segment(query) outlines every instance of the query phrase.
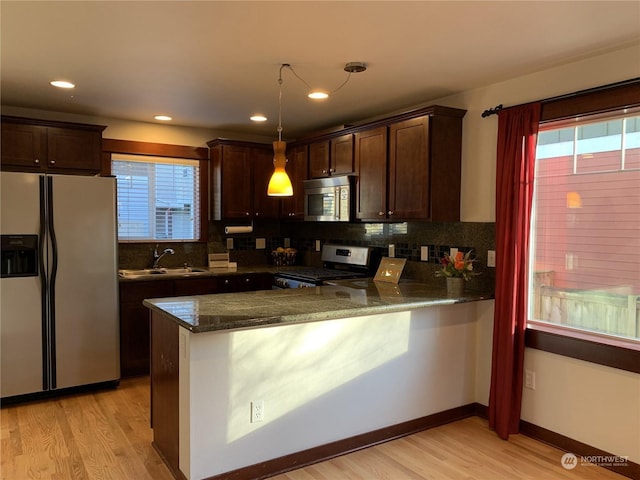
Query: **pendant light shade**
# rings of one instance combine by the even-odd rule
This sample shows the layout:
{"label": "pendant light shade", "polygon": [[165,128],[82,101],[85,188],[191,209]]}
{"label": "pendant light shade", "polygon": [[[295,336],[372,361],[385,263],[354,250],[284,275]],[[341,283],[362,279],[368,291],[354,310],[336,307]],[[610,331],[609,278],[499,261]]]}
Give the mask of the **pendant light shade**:
{"label": "pendant light shade", "polygon": [[274,156],[274,171],[270,179],[267,192],[268,196],[293,196],[293,188],[289,177],[286,172],[285,168],[287,161],[285,156],[286,142],[278,140],[273,142]]}
{"label": "pendant light shade", "polygon": [[270,179],[267,190],[267,196],[293,196],[293,189],[291,181],[285,170],[287,160],[285,156],[286,146],[286,142],[282,141],[282,86],[283,82],[282,77],[282,69],[290,66],[284,63],[280,68],[278,81],[279,85],[279,93],[278,102],[279,106],[278,119],[278,140],[273,142],[274,156],[273,165],[274,163],[274,171]]}

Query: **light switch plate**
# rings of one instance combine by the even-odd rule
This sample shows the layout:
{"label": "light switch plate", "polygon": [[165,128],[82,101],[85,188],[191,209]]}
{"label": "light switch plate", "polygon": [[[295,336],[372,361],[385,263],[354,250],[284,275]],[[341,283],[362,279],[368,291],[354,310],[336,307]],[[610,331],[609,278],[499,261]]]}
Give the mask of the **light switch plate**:
{"label": "light switch plate", "polygon": [[256,238],[256,249],[265,249],[266,247],[266,239],[264,238]]}
{"label": "light switch plate", "polygon": [[428,261],[429,259],[429,247],[427,246],[421,246],[420,253],[420,260],[423,261]]}
{"label": "light switch plate", "polygon": [[289,248],[290,246],[290,238],[284,238],[283,243],[283,247],[285,248]]}
{"label": "light switch plate", "polygon": [[321,250],[321,242],[320,240],[316,240],[315,243],[315,248],[316,252],[320,252]]}
{"label": "light switch plate", "polygon": [[488,250],[487,253],[487,267],[495,267],[496,265],[496,260],[495,256],[496,252],[493,250]]}
{"label": "light switch plate", "polygon": [[395,256],[395,244],[389,244],[388,247],[388,257],[390,258],[394,258]]}
{"label": "light switch plate", "polygon": [[452,258],[456,256],[459,250],[457,249],[459,248],[452,247],[451,249],[450,247],[450,252],[449,254]]}
{"label": "light switch plate", "polygon": [[234,239],[232,238],[227,238],[226,240],[226,244],[227,250],[235,249],[234,248]]}

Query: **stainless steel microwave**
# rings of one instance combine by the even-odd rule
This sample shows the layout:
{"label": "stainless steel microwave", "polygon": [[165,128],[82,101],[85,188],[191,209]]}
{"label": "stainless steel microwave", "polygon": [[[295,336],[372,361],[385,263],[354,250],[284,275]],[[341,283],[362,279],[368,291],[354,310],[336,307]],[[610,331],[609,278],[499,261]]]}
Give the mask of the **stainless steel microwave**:
{"label": "stainless steel microwave", "polygon": [[350,221],[353,213],[353,189],[355,176],[351,175],[341,175],[337,176],[318,178],[304,181],[304,219],[308,221],[319,221],[346,222]]}

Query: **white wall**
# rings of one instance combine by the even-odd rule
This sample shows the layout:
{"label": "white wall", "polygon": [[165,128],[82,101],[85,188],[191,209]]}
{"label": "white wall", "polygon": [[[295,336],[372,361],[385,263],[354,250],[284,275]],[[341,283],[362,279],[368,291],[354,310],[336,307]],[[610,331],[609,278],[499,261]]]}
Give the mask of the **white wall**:
{"label": "white wall", "polygon": [[525,369],[535,372],[535,390],[523,389],[522,419],[531,423],[617,455],[630,457],[631,461],[640,463],[640,375],[533,349],[527,349],[525,357]]}
{"label": "white wall", "polygon": [[[404,312],[238,331],[191,334],[181,328],[181,347],[191,362],[180,362],[180,469],[191,479],[199,479],[431,414],[473,403],[475,398],[477,309],[490,302],[474,302]],[[250,424],[250,403],[255,400],[264,400],[264,422]]]}
{"label": "white wall", "polygon": [[[531,349],[525,351],[525,365],[536,372],[537,387],[535,391],[524,389],[522,418],[534,424],[614,454],[629,455],[631,461],[640,462],[640,375]],[[448,106],[467,109],[463,127],[463,155],[461,217],[462,221],[495,222],[495,155],[497,135],[497,115],[482,119],[481,112],[502,103],[505,107],[634,78],[640,77],[640,45],[631,47],[578,61],[442,99],[434,102]],[[486,313],[478,328],[478,354],[482,363],[491,352],[492,313]],[[488,367],[479,367],[476,385],[476,401],[488,405],[490,366],[490,358]]]}

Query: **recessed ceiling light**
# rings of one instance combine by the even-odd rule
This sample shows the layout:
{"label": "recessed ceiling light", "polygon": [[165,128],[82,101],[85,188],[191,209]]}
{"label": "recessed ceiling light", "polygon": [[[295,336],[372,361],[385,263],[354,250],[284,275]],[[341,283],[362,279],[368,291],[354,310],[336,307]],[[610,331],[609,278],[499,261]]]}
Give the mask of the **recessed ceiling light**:
{"label": "recessed ceiling light", "polygon": [[72,83],[67,81],[58,80],[56,81],[51,81],[50,84],[55,87],[67,89],[71,89],[75,88],[75,84]]}
{"label": "recessed ceiling light", "polygon": [[154,119],[161,121],[171,121],[172,119],[172,117],[171,116],[163,115],[157,115],[153,117],[155,118]]}
{"label": "recessed ceiling light", "polygon": [[326,99],[330,96],[329,95],[326,91],[318,90],[312,90],[308,95],[309,98],[316,100],[321,100]]}
{"label": "recessed ceiling light", "polygon": [[250,117],[251,122],[252,121],[257,122],[263,122],[267,121],[267,117],[265,115],[261,114],[255,114]]}

